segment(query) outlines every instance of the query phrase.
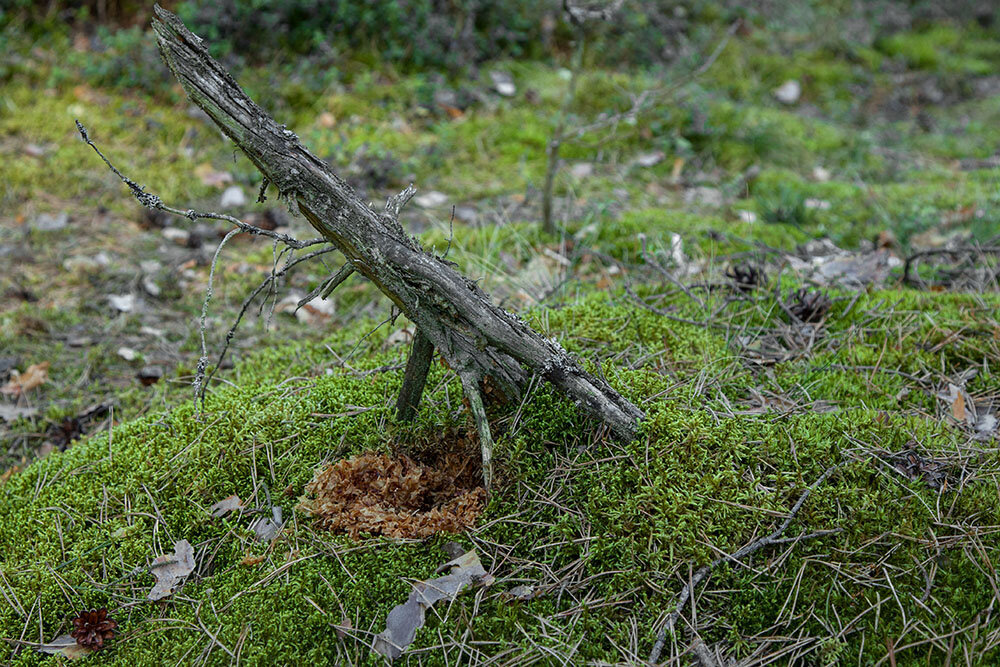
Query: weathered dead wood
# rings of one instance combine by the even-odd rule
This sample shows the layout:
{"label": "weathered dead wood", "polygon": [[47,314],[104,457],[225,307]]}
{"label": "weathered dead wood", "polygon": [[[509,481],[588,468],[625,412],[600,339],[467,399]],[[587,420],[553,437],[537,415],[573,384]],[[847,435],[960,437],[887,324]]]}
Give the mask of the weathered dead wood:
{"label": "weathered dead wood", "polygon": [[433,343],[418,328],[414,334],[410,355],[405,369],[403,382],[396,405],[398,421],[403,422],[411,421],[415,415],[423,392],[433,355]]}
{"label": "weathered dead wood", "polygon": [[[471,403],[476,404],[485,379],[507,399],[518,398],[533,372],[545,378],[622,438],[632,438],[643,413],[614,390],[607,382],[584,371],[557,342],[544,338],[516,316],[494,305],[486,294],[448,262],[423,250],[398,222],[398,211],[415,192],[410,188],[389,200],[384,211],[377,211],[358,197],[352,188],[330,170],[327,164],[308,151],[293,132],[278,124],[245,94],[228,72],[210,56],[201,39],[190,32],[175,15],[157,6],[153,25],[162,56],[192,101],[201,108],[259,169],[266,181],[275,186],[292,211],[298,211],[328,240],[344,254],[350,267],[376,285],[417,327],[460,378]],[[481,435],[484,431],[481,415],[476,415]]]}

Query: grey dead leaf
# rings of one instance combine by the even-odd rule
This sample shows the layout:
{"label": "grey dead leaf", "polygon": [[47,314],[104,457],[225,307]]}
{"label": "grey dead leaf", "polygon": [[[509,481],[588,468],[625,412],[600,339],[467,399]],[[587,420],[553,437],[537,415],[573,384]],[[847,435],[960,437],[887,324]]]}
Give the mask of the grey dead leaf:
{"label": "grey dead leaf", "polygon": [[491,71],[489,75],[495,91],[505,97],[510,97],[516,94],[516,87],[513,78],[509,73],[501,71]]}
{"label": "grey dead leaf", "polygon": [[220,199],[220,205],[223,209],[240,207],[245,205],[247,201],[246,195],[241,187],[237,185],[231,185],[223,193]]}
{"label": "grey dead leaf", "polygon": [[786,105],[795,105],[799,100],[802,93],[802,87],[798,80],[791,79],[785,81],[783,84],[773,91],[774,96],[777,100]]}
{"label": "grey dead leaf", "polygon": [[239,496],[234,494],[219,501],[209,507],[209,514],[213,517],[218,518],[223,516],[228,513],[242,508],[243,504]]}
{"label": "grey dead leaf", "polygon": [[414,327],[405,327],[397,330],[388,336],[383,345],[383,349],[389,348],[398,345],[407,345],[411,343],[414,333]]}
{"label": "grey dead leaf", "polygon": [[216,171],[210,163],[203,163],[194,169],[194,173],[204,185],[212,187],[219,187],[233,182],[233,176],[228,172]]}
{"label": "grey dead leaf", "polygon": [[276,505],[271,508],[272,512],[272,517],[261,517],[255,520],[250,526],[259,541],[265,542],[269,542],[274,540],[280,532],[284,524],[282,514],[282,508]]}
{"label": "grey dead leaf", "polygon": [[443,193],[436,191],[428,191],[430,192],[415,196],[413,200],[416,205],[421,208],[436,208],[444,205],[449,201],[449,197]]}
{"label": "grey dead leaf", "polygon": [[316,324],[324,322],[336,313],[335,305],[333,301],[316,296],[309,300],[305,301],[308,296],[299,291],[292,291],[275,305],[275,312],[291,315],[304,324]]}
{"label": "grey dead leaf", "polygon": [[71,660],[81,659],[94,651],[87,647],[79,645],[73,637],[69,634],[57,636],[51,643],[39,645],[37,649],[39,652],[51,655],[61,655]]}
{"label": "grey dead leaf", "polygon": [[0,420],[8,422],[12,422],[18,419],[32,417],[37,413],[37,408],[31,407],[4,404],[0,404]]}
{"label": "grey dead leaf", "polygon": [[646,168],[654,166],[662,162],[666,156],[663,151],[653,151],[655,152],[644,153],[637,156],[635,160],[636,165]]}
{"label": "grey dead leaf", "polygon": [[802,274],[812,283],[823,286],[840,286],[856,289],[872,284],[877,284],[885,281],[891,269],[902,264],[900,259],[887,250],[878,250],[871,252],[853,253],[847,252],[829,243],[824,247],[814,243],[812,247],[802,247],[799,256],[789,255],[786,258],[793,269]]}
{"label": "grey dead leaf", "polygon": [[173,554],[165,554],[155,558],[149,569],[156,579],[156,583],[146,598],[151,601],[159,600],[170,595],[182,584],[184,579],[193,571],[196,565],[194,550],[191,544],[186,539],[175,542]]}
{"label": "grey dead leaf", "polygon": [[494,580],[484,569],[475,551],[470,551],[441,566],[436,572],[450,570],[449,574],[430,580],[417,582],[405,603],[396,606],[389,612],[386,622],[386,629],[377,636],[372,647],[374,651],[392,660],[401,656],[403,652],[414,640],[418,629],[424,625],[426,610],[441,600],[453,601],[463,589],[472,585],[487,586]]}
{"label": "grey dead leaf", "polygon": [[125,294],[123,295],[107,295],[108,301],[112,308],[121,312],[132,312],[136,306],[136,298],[130,294]]}
{"label": "grey dead leaf", "polygon": [[980,440],[990,440],[993,436],[997,434],[998,420],[996,416],[989,412],[985,412],[979,415],[975,425],[975,439]]}

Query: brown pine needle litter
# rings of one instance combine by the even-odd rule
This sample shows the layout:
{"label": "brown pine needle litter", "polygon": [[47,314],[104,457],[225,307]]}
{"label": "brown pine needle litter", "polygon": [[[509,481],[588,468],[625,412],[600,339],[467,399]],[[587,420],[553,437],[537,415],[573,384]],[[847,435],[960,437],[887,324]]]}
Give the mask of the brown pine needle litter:
{"label": "brown pine needle litter", "polygon": [[468,457],[455,453],[445,455],[436,466],[425,465],[405,456],[393,457],[376,453],[366,453],[320,468],[306,487],[298,507],[316,517],[320,526],[331,531],[347,533],[355,538],[364,533],[399,538],[423,538],[439,532],[459,533],[472,527],[485,506],[486,492],[478,483],[478,475]]}

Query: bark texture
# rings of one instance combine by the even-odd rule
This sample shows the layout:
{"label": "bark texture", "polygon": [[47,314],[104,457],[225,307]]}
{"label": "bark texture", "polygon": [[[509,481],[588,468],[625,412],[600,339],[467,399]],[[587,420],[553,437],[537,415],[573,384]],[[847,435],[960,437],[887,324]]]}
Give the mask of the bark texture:
{"label": "bark texture", "polygon": [[301,144],[296,134],[277,123],[245,94],[229,73],[210,56],[201,39],[189,31],[176,15],[156,6],[153,26],[162,56],[191,99],[242,150],[294,211],[299,210],[318,232],[342,252],[353,269],[375,284],[416,326],[460,376],[466,390],[482,387],[484,380],[509,399],[518,399],[532,372],[539,374],[571,397],[576,404],[604,422],[620,437],[631,438],[643,413],[602,380],[585,372],[558,343],[544,338],[516,316],[494,305],[486,294],[448,262],[423,250],[398,222],[398,210],[413,193],[412,188],[389,200],[384,211],[377,211],[357,196],[353,189]]}

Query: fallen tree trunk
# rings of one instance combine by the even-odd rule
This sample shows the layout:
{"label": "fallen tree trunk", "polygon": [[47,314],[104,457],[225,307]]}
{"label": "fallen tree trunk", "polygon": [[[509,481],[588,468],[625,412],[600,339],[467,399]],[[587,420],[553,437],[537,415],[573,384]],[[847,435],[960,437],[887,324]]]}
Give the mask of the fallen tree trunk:
{"label": "fallen tree trunk", "polygon": [[605,423],[617,437],[632,438],[643,413],[602,380],[584,371],[557,342],[544,338],[516,316],[494,305],[486,294],[448,262],[423,250],[398,222],[399,210],[415,192],[411,187],[388,201],[384,211],[377,211],[358,197],[354,190],[302,145],[295,134],[276,122],[246,95],[227,71],[210,56],[201,39],[189,31],[177,16],[157,6],[153,26],[162,56],[193,102],[202,109],[259,169],[267,183],[273,184],[292,210],[298,211],[327,239],[345,255],[349,266],[375,284],[415,325],[461,379],[477,420],[485,452],[489,437],[480,392],[497,390],[508,399],[519,398],[532,372],[542,376],[574,400],[576,404]]}

